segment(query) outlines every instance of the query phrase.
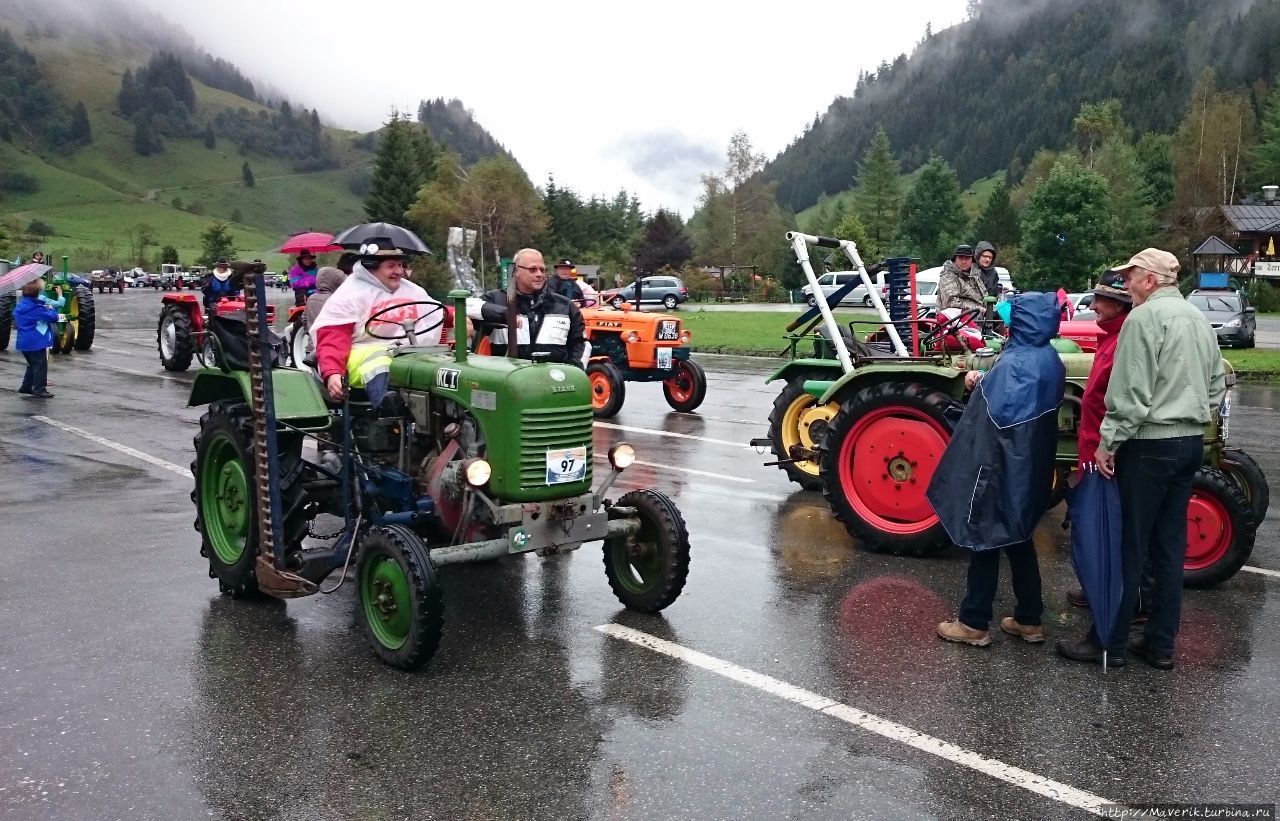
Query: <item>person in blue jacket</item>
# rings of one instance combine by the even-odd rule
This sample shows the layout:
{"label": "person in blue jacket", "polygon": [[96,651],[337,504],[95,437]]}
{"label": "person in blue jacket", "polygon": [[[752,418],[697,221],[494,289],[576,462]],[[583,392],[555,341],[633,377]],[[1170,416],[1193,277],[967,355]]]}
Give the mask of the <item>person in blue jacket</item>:
{"label": "person in blue jacket", "polygon": [[44,285],[43,280],[37,280],[21,288],[21,297],[14,307],[14,326],[16,330],[16,350],[23,353],[27,364],[19,393],[42,399],[54,397],[47,389],[47,350],[52,347],[54,339],[53,329],[60,318],[57,309],[51,306],[42,296]]}
{"label": "person in blue jacket", "polygon": [[233,278],[231,270],[225,257],[220,257],[215,261],[213,269],[202,286],[203,300],[207,314],[213,314],[216,304],[223,298],[232,298],[240,294],[241,284],[238,278]]}

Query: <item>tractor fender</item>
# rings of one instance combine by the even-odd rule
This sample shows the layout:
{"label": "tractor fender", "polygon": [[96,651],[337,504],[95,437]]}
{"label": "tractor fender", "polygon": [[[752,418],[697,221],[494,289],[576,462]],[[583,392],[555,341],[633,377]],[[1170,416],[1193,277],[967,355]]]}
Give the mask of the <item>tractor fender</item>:
{"label": "tractor fender", "polygon": [[196,295],[183,293],[165,293],[162,297],[162,304],[165,308],[172,306],[186,313],[190,318],[193,331],[198,334],[203,331],[204,319],[199,299]]}
{"label": "tractor fender", "polygon": [[[276,419],[305,430],[321,430],[329,427],[330,415],[317,378],[309,372],[287,368],[272,369],[272,380]],[[230,399],[250,403],[250,377],[247,371],[205,368],[196,373],[189,399],[188,406],[198,406],[221,400]]]}
{"label": "tractor fender", "polygon": [[810,373],[819,372],[830,375],[826,377],[834,381],[842,375],[842,370],[838,361],[829,359],[807,358],[798,358],[790,361],[775,370],[766,380],[766,384],[779,380],[790,381],[793,375],[800,373]]}
{"label": "tractor fender", "polygon": [[[869,385],[887,382],[918,382],[960,398],[964,392],[964,371],[953,367],[915,362],[907,364],[887,360],[883,363],[861,365],[851,372],[843,375],[825,387],[818,399],[819,404],[843,401]],[[810,383],[816,391],[824,386],[816,384],[817,380],[810,380],[804,389],[809,393]]]}

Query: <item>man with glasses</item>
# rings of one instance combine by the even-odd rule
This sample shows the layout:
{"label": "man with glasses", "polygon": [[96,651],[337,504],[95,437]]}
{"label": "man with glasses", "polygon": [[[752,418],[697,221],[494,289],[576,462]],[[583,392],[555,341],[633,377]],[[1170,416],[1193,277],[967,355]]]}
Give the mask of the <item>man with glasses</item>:
{"label": "man with glasses", "polygon": [[[1186,515],[1194,477],[1203,459],[1203,428],[1226,394],[1225,375],[1215,333],[1201,313],[1183,298],[1177,287],[1178,261],[1172,253],[1148,247],[1111,272],[1123,276],[1125,288],[1135,306],[1119,333],[1100,431],[1100,441],[1093,456],[1100,473],[1117,480],[1123,516],[1122,535],[1123,596],[1112,636],[1099,636],[1094,628],[1082,639],[1057,641],[1057,652],[1071,660],[1099,663],[1105,646],[1109,649],[1109,664],[1120,667],[1130,653],[1159,669],[1171,669],[1182,601],[1182,580],[1186,540]],[[1149,568],[1151,591],[1145,636],[1126,642],[1138,599],[1145,564]]]}
{"label": "man with glasses", "polygon": [[[512,264],[517,303],[517,356],[523,359],[532,359],[534,354],[546,354],[550,361],[585,367],[586,346],[584,322],[576,304],[548,287],[546,266],[540,251],[526,247],[515,254]],[[507,326],[507,292],[496,288],[479,298],[467,299],[467,312],[470,319],[489,327],[489,338],[492,355],[505,356],[508,349]]]}

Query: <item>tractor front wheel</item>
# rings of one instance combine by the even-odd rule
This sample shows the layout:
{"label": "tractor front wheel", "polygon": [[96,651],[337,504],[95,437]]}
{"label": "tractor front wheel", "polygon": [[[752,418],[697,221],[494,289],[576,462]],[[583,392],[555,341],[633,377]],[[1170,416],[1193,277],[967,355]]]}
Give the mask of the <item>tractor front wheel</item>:
{"label": "tractor front wheel", "polygon": [[429,553],[421,538],[401,525],[386,525],[371,528],[360,541],[357,569],[359,608],[365,633],[377,656],[385,663],[400,670],[411,671],[419,669],[429,661],[438,647],[443,627],[443,597]]}
{"label": "tractor front wheel", "polygon": [[1229,478],[1234,481],[1250,504],[1255,524],[1260,525],[1265,519],[1269,506],[1269,486],[1264,472],[1259,464],[1249,454],[1238,448],[1229,448],[1222,451],[1219,461],[1219,470]]}
{"label": "tractor front wheel", "polygon": [[192,321],[186,310],[176,305],[166,305],[161,312],[157,333],[158,349],[162,366],[169,371],[184,371],[189,368],[195,353],[195,335]]}
{"label": "tractor front wheel", "polygon": [[289,354],[289,367],[301,370],[307,370],[311,368],[306,363],[306,358],[311,353],[312,340],[304,321],[298,320],[291,324],[287,332],[287,347]]}
{"label": "tractor front wheel", "polygon": [[625,382],[619,369],[609,361],[590,363],[587,368],[587,374],[589,381],[593,414],[597,418],[611,418],[621,410],[625,400]]}
{"label": "tractor front wheel", "polygon": [[687,578],[690,560],[690,546],[687,528],[681,514],[670,498],[657,491],[644,489],[631,491],[623,495],[609,511],[609,518],[622,518],[627,514],[619,508],[634,510],[640,521],[640,530],[635,534],[607,539],[604,543],[604,566],[609,583],[618,600],[629,609],[649,613],[659,612],[678,598]]}
{"label": "tractor front wheel", "polygon": [[1250,503],[1233,480],[1221,472],[1203,465],[1197,472],[1193,481],[1192,495],[1187,510],[1187,548],[1184,563],[1184,587],[1197,588],[1212,587],[1232,577],[1247,561],[1254,546],[1256,527]]}
{"label": "tractor front wheel", "polygon": [[943,549],[951,543],[925,494],[952,432],[944,412],[954,401],[948,394],[917,383],[884,383],[863,389],[842,404],[829,424],[820,448],[821,475],[824,494],[836,517],[851,535],[871,551],[922,557]]}
{"label": "tractor front wheel", "polygon": [[674,377],[663,381],[663,389],[666,400],[670,407],[679,412],[691,412],[698,408],[705,398],[707,383],[705,372],[700,364],[691,360],[674,360],[673,365]]}
{"label": "tractor front wheel", "polygon": [[[819,377],[816,373],[803,373],[791,378],[775,400],[769,417],[771,450],[781,463],[777,466],[786,473],[788,478],[806,490],[819,491],[823,486],[816,454],[829,423],[839,406],[833,402],[818,406],[816,399],[803,390],[805,380]],[[793,459],[792,448],[815,453],[814,459]]]}

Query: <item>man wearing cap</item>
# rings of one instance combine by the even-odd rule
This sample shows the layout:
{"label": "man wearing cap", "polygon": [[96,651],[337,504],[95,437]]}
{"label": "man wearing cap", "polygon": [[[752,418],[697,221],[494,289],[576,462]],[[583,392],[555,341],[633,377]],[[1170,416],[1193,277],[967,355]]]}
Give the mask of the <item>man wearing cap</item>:
{"label": "man wearing cap", "polygon": [[[1123,594],[1115,628],[1109,637],[1098,636],[1093,628],[1085,638],[1057,641],[1058,653],[1073,660],[1099,663],[1105,642],[1109,651],[1108,663],[1119,667],[1131,652],[1158,669],[1171,669],[1180,616],[1183,566],[1186,547],[1186,514],[1193,478],[1203,459],[1203,429],[1225,394],[1225,376],[1215,334],[1200,312],[1184,299],[1176,286],[1179,264],[1174,254],[1150,247],[1110,273],[1121,274],[1134,307],[1119,333],[1094,462],[1103,475],[1117,479],[1123,514],[1122,540]],[[1150,613],[1143,638],[1127,643],[1129,623],[1136,610],[1145,565],[1149,569],[1151,589]]]}
{"label": "man wearing cap", "polygon": [[981,314],[985,312],[986,287],[980,275],[972,269],[973,248],[966,244],[956,246],[950,259],[945,263],[939,277],[937,308],[939,314],[948,309],[955,308],[962,312],[975,309]]}
{"label": "man wearing cap", "polygon": [[554,266],[555,277],[548,283],[552,291],[571,300],[584,300],[584,292],[576,280],[576,269],[571,261],[567,259],[561,259]]}
{"label": "man wearing cap", "polygon": [[202,285],[203,301],[206,312],[212,314],[216,305],[221,299],[234,297],[240,292],[241,288],[240,282],[232,278],[231,271],[226,257],[219,257],[215,262],[211,273]]}
{"label": "man wearing cap", "polygon": [[[512,262],[517,304],[517,353],[519,358],[530,360],[535,353],[546,354],[549,361],[586,367],[587,347],[584,322],[578,306],[571,300],[554,291],[546,277],[546,269],[541,252],[531,247],[516,252]],[[467,312],[470,319],[490,326],[489,337],[492,355],[506,355],[508,344],[507,327],[507,292],[496,288],[480,297],[467,299]]]}

